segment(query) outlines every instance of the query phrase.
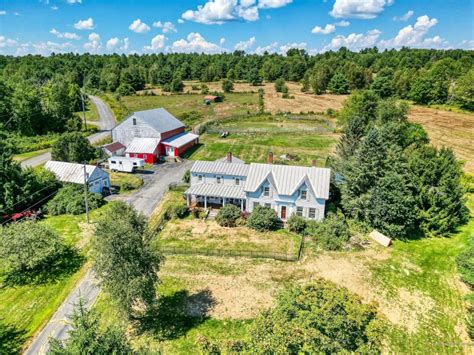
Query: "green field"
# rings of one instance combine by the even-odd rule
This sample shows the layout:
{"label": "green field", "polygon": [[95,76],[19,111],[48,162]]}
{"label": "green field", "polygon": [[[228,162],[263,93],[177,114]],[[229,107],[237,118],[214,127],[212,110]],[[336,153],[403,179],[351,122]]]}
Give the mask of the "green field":
{"label": "green field", "polygon": [[42,150],[37,150],[15,155],[14,154],[13,159],[16,161],[21,162],[28,159],[46,152],[50,151],[50,149],[40,149]]}
{"label": "green field", "polygon": [[[99,121],[99,117],[96,106],[95,105],[91,100],[88,100],[86,104],[85,110],[86,118],[87,122],[95,122]],[[83,111],[81,110],[74,113],[83,120]]]}
{"label": "green field", "polygon": [[[331,122],[319,119],[294,121],[280,117],[258,116],[252,116],[229,122],[225,121],[208,127],[208,132],[200,136],[200,145],[186,157],[193,160],[213,160],[224,157],[230,150],[233,155],[247,162],[265,162],[270,151],[274,153],[274,162],[292,165],[310,165],[314,159],[318,166],[324,166],[327,158],[333,151],[339,135],[334,134]],[[228,131],[230,135],[222,139],[220,132]],[[294,156],[289,160],[283,158],[284,154]]]}
{"label": "green field", "polygon": [[[78,257],[77,262],[71,263],[73,259],[68,259],[69,267],[51,279],[41,283],[14,285],[5,284],[5,275],[2,275],[0,261],[0,353],[16,353],[21,349],[29,338],[33,336],[54,313],[76,284],[83,276],[87,270],[87,265]],[[76,247],[80,250],[80,255],[85,255],[87,251],[87,243],[91,234],[91,230],[85,223],[85,216],[61,215],[57,216],[49,216],[40,222],[48,225],[57,231],[67,245]],[[91,216],[94,219],[102,209],[92,211]]]}

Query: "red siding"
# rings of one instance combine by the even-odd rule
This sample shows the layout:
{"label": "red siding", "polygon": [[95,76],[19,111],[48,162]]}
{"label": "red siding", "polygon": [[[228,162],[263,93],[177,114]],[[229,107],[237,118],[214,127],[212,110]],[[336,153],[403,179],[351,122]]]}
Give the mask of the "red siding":
{"label": "red siding", "polygon": [[179,148],[175,148],[175,156],[179,156],[181,154],[185,153],[185,152],[196,144],[197,144],[198,139],[195,140],[190,142],[183,146]]}
{"label": "red siding", "polygon": [[184,132],[184,127],[180,127],[182,128],[177,128],[177,129],[165,132],[160,134],[161,140],[164,140],[168,138],[176,135],[180,133]]}

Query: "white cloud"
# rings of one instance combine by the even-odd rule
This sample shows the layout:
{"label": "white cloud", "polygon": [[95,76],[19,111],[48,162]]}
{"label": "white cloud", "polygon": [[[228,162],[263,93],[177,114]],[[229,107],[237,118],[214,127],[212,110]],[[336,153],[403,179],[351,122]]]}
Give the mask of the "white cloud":
{"label": "white cloud", "polygon": [[290,4],[294,0],[213,0],[209,0],[203,5],[198,5],[197,10],[187,10],[182,15],[182,19],[207,24],[222,24],[229,21],[255,21],[259,19],[259,9],[279,8]]}
{"label": "white cloud", "polygon": [[80,20],[76,23],[74,25],[75,28],[81,30],[90,30],[94,29],[94,22],[92,18],[90,16],[88,19],[84,20]]}
{"label": "white cloud", "polygon": [[59,38],[71,39],[75,40],[79,40],[81,37],[74,33],[66,32],[60,32],[54,28],[50,30],[50,33]]}
{"label": "white cloud", "polygon": [[106,46],[107,50],[111,51],[115,49],[118,45],[120,41],[118,37],[113,37],[115,38],[111,38],[106,42]]}
{"label": "white cloud", "polygon": [[303,42],[299,43],[288,43],[279,47],[280,53],[281,54],[286,54],[288,50],[296,48],[299,49],[306,49],[307,45],[307,43]]}
{"label": "white cloud", "polygon": [[356,51],[376,45],[378,39],[381,33],[378,29],[374,29],[369,31],[365,34],[361,33],[352,33],[347,36],[339,35],[335,36],[328,45],[325,46],[322,50],[322,52],[330,50],[336,50],[342,47],[346,47],[352,51]]}
{"label": "white cloud", "polygon": [[136,19],[130,24],[129,29],[137,33],[145,33],[149,31],[150,29],[150,27],[145,23],[140,20],[142,19]]}
{"label": "white cloud", "polygon": [[65,1],[69,4],[78,4],[82,3],[82,0],[67,0]]}
{"label": "white cloud", "polygon": [[276,52],[278,47],[278,42],[272,42],[272,43],[266,46],[259,46],[255,49],[255,53],[258,54],[262,54],[266,52],[273,53],[271,52]]}
{"label": "white cloud", "polygon": [[123,39],[123,46],[121,48],[122,51],[126,51],[128,50],[130,45],[129,38],[127,37]]}
{"label": "white cloud", "polygon": [[224,38],[220,38],[219,43],[219,45],[223,45],[225,43],[226,39]]}
{"label": "white cloud", "polygon": [[319,26],[315,26],[312,30],[312,33],[315,34],[322,34],[326,35],[334,32],[336,28],[336,26],[332,24],[325,24],[327,25],[323,28]]}
{"label": "white cloud", "polygon": [[0,15],[5,15],[8,13],[6,11],[2,10],[0,10]]}
{"label": "white cloud", "polygon": [[0,36],[0,48],[15,46],[17,43],[18,42],[12,39],[7,38],[4,36]]}
{"label": "white cloud", "polygon": [[185,22],[184,20],[180,18],[180,19],[177,20],[177,22],[181,24]]}
{"label": "white cloud", "polygon": [[150,46],[146,46],[144,47],[145,51],[154,52],[164,49],[165,45],[166,37],[163,35],[162,34],[155,36],[151,41],[151,42]]}
{"label": "white cloud", "polygon": [[214,43],[206,41],[199,33],[192,32],[188,34],[187,39],[182,39],[175,41],[169,49],[173,52],[194,53],[192,52],[201,53],[201,52],[208,53],[219,53],[225,51],[220,46]]}
{"label": "white cloud", "polygon": [[438,23],[438,19],[434,18],[430,19],[426,14],[422,16],[418,17],[416,22],[413,26],[409,25],[401,29],[394,38],[387,40],[380,41],[379,45],[383,48],[399,48],[404,46],[415,47],[422,47],[443,46],[447,44],[447,42],[443,40],[438,36],[431,38],[424,38],[430,29]]}
{"label": "white cloud", "polygon": [[264,8],[262,9],[269,8],[276,8],[283,7],[291,3],[292,3],[293,0],[259,0],[258,5],[259,8]]}
{"label": "white cloud", "polygon": [[57,6],[51,6],[51,9],[55,11],[59,9],[59,7]]}
{"label": "white cloud", "polygon": [[14,12],[15,17],[16,16],[20,16],[21,14],[18,12]]}
{"label": "white cloud", "polygon": [[470,49],[474,49],[474,40],[463,40],[461,43],[461,48]]}
{"label": "white cloud", "polygon": [[385,6],[393,4],[394,0],[336,0],[330,15],[336,18],[348,18],[371,19],[376,18],[379,14],[383,12]]}
{"label": "white cloud", "polygon": [[177,32],[176,28],[172,22],[166,22],[162,23],[161,21],[158,21],[153,23],[153,27],[161,28],[164,34],[165,33]]}
{"label": "white cloud", "polygon": [[84,43],[84,48],[89,51],[93,53],[97,53],[101,47],[100,36],[100,35],[94,32],[88,35],[89,42]]}
{"label": "white cloud", "polygon": [[350,24],[350,22],[345,20],[344,20],[334,23],[336,26],[343,27],[348,27]]}
{"label": "white cloud", "polygon": [[414,12],[415,11],[409,10],[408,12],[400,16],[397,16],[393,17],[393,20],[396,21],[407,21],[413,16]]}
{"label": "white cloud", "polygon": [[245,41],[241,41],[236,44],[234,48],[236,50],[246,51],[254,45],[256,41],[256,37],[252,37],[248,39],[250,40]]}
{"label": "white cloud", "polygon": [[[46,41],[48,42],[41,42],[32,44],[32,46],[37,54],[45,55],[49,55],[53,52],[58,53],[66,52],[70,52],[72,48],[75,48],[72,44],[68,42],[64,43],[58,43],[50,41]],[[25,49],[29,47],[29,45],[28,45],[24,47]]]}

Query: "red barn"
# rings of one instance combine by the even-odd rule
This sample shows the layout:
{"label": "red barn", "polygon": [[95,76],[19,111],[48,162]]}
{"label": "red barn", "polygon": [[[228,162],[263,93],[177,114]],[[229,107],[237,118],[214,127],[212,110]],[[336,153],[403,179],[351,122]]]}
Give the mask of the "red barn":
{"label": "red barn", "polygon": [[160,156],[177,156],[183,153],[194,145],[198,143],[198,136],[184,131],[185,125],[163,108],[149,110],[135,112],[115,127],[112,131],[112,137],[114,142],[119,142],[127,147],[125,151],[126,156],[142,158],[148,163],[156,163]]}

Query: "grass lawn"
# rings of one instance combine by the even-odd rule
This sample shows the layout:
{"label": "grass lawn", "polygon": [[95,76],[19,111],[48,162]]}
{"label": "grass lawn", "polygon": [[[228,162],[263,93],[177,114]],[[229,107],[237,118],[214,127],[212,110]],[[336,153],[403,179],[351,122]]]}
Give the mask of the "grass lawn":
{"label": "grass lawn", "polygon": [[190,249],[207,250],[211,249],[240,251],[271,252],[287,254],[297,254],[300,240],[300,237],[284,229],[270,232],[259,232],[246,227],[236,227],[232,228],[222,227],[212,220],[205,221],[198,219],[177,219],[167,222],[163,230],[157,237],[156,242],[158,248],[163,247],[183,249]]}
{"label": "grass lawn", "polygon": [[[86,118],[87,122],[95,122],[99,121],[99,117],[96,106],[95,105],[91,100],[88,100],[86,104],[85,110]],[[75,112],[75,114],[80,117],[83,122],[83,111],[82,110]]]}
{"label": "grass lawn", "polygon": [[[123,105],[131,112],[156,108],[163,107],[178,118],[183,120],[186,125],[190,127],[202,121],[214,118],[220,118],[238,115],[245,115],[249,113],[256,113],[258,110],[258,94],[254,93],[227,93],[223,102],[206,105],[203,102],[204,95],[196,94],[188,94],[148,96],[126,96],[122,98]],[[186,114],[195,111],[202,117],[186,117]]]}
{"label": "grass lawn", "polygon": [[[0,353],[14,353],[20,351],[29,338],[33,336],[54,313],[76,284],[84,275],[87,270],[87,266],[83,265],[62,273],[53,279],[39,284],[13,285],[5,285],[5,275],[0,275]],[[57,231],[67,245],[78,247],[83,255],[87,253],[87,242],[92,232],[90,225],[85,224],[85,215],[61,215],[57,216],[49,216],[39,222],[48,225]],[[96,218],[103,208],[91,212],[92,219]]]}
{"label": "grass lawn", "polygon": [[110,181],[112,186],[117,186],[120,188],[120,192],[130,192],[135,190],[139,188],[143,185],[143,180],[139,176],[129,173],[113,172],[109,172]]}
{"label": "grass lawn", "polygon": [[40,149],[42,150],[37,150],[15,155],[14,154],[13,159],[16,161],[21,162],[28,159],[33,157],[44,153],[50,151],[50,149]]}

